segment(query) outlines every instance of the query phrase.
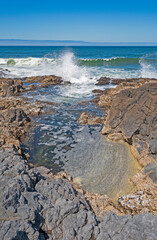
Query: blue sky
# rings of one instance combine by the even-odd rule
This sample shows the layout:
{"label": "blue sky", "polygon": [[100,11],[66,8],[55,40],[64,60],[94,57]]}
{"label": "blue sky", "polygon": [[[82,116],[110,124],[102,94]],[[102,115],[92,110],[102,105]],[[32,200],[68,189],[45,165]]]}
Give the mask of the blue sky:
{"label": "blue sky", "polygon": [[39,1],[33,0],[1,1],[0,12],[0,39],[17,39],[52,40],[81,40],[95,42],[157,42],[157,1],[153,0],[146,1],[136,0],[123,1],[121,0],[104,1],[100,0],[95,1],[83,0],[63,0],[51,0]]}

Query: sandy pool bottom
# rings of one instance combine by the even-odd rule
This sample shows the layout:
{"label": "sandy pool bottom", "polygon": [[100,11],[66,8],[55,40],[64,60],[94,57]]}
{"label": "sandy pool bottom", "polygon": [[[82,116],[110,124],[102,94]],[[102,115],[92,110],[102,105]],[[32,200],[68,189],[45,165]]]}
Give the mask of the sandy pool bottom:
{"label": "sandy pool bottom", "polygon": [[106,194],[115,202],[119,197],[127,194],[132,193],[136,190],[134,184],[130,181],[133,176],[139,171],[140,167],[137,161],[133,156],[130,151],[129,145],[123,141],[117,142],[110,141],[104,136],[96,132],[91,135],[88,134],[80,135],[80,140],[72,150],[67,153],[67,158],[68,160],[65,165],[65,171],[69,172],[75,179],[73,180],[79,181],[82,185],[83,189],[93,193]]}

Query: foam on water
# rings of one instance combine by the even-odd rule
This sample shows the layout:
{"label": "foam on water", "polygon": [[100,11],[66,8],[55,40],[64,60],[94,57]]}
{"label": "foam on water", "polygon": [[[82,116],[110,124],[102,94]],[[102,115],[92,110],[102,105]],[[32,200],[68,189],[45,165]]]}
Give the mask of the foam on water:
{"label": "foam on water", "polygon": [[[0,67],[8,69],[10,77],[22,77],[29,76],[54,75],[62,77],[64,81],[70,81],[72,84],[66,87],[62,88],[62,92],[60,92],[60,95],[70,98],[75,98],[90,97],[92,94],[92,90],[97,87],[95,85],[97,79],[103,76],[111,78],[133,78],[142,77],[157,78],[157,54],[150,55],[146,55],[140,59],[136,58],[120,57],[100,58],[76,58],[73,52],[67,51],[54,58],[51,58],[51,55],[47,55],[42,58],[29,57],[27,58],[0,58]],[[133,67],[135,63],[136,67]],[[139,65],[139,67],[136,66]]]}
{"label": "foam on water", "polygon": [[[139,75],[139,71],[132,69],[127,69],[122,65],[126,63],[131,64],[135,62],[138,63],[137,59],[131,59],[123,57],[116,57],[95,59],[91,58],[76,58],[73,52],[67,51],[55,58],[51,58],[51,54],[41,58],[30,57],[26,58],[0,58],[0,67],[6,68],[10,70],[12,77],[21,77],[41,75],[49,75],[54,74],[62,77],[66,81],[70,81],[76,84],[80,83],[85,84],[89,81],[92,82],[90,77],[97,77],[106,76],[116,78],[121,78],[134,77]],[[103,64],[106,63],[106,65]]]}
{"label": "foam on water", "polygon": [[146,78],[157,78],[157,53],[153,54],[148,54],[144,56],[140,59],[141,71],[141,77]]}

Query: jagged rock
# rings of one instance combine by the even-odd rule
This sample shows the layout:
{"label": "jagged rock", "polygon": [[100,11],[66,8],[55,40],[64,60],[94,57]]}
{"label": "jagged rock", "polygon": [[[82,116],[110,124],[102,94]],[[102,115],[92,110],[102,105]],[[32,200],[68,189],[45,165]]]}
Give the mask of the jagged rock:
{"label": "jagged rock", "polygon": [[0,215],[0,235],[2,240],[24,239],[43,240],[47,239],[60,240],[74,240],[72,239],[81,240],[106,240],[111,239],[115,240],[122,239],[127,240],[131,239],[142,240],[157,239],[157,231],[156,227],[157,221],[157,216],[146,213],[139,215],[133,217],[129,215],[123,216],[118,216],[112,213],[106,214],[102,221],[99,221],[96,217],[89,204],[83,194],[75,190],[72,185],[65,179],[57,178],[56,180],[49,170],[43,167],[37,168],[31,168],[27,165],[26,161],[13,150],[2,150],[0,153]]}
{"label": "jagged rock", "polygon": [[[157,239],[156,225],[157,223],[157,216],[151,214],[145,213],[135,216],[128,215],[120,217],[112,213],[106,214],[103,220],[95,215],[100,209],[107,206],[109,211],[115,211],[114,206],[105,196],[101,198],[90,196],[85,197],[83,191],[79,191],[72,185],[70,176],[64,174],[58,178],[54,177],[50,171],[44,167],[36,168],[30,168],[24,159],[11,149],[14,145],[19,151],[22,139],[29,127],[30,120],[27,114],[31,112],[21,102],[9,100],[4,104],[0,101],[0,131],[1,135],[0,142],[1,146],[10,147],[10,150],[0,150],[0,235],[2,240],[25,239],[46,239],[67,240],[74,239],[79,240],[132,239],[140,239],[153,240]],[[139,120],[132,126],[128,130],[124,125],[116,124],[117,119],[115,118],[112,123],[116,130],[120,126],[125,129],[119,133],[110,132],[110,137],[121,139],[122,137],[136,148],[139,154],[143,153],[143,149],[148,150],[153,160],[156,154],[154,144],[154,139],[156,140],[156,102],[156,88],[151,87],[150,89],[144,88],[143,92],[147,95],[142,99],[141,106],[146,107],[142,110],[146,115],[146,120],[140,127],[140,131],[135,130],[139,125]],[[133,214],[145,211],[156,213],[157,206],[154,203],[155,197],[156,165],[146,166],[143,172],[139,173],[137,180],[142,191],[126,197],[124,196],[119,202],[123,210]],[[15,85],[21,84],[16,81],[8,80],[8,86],[0,89],[3,96],[14,95],[24,90]],[[141,112],[134,101],[134,93],[128,94],[128,90],[124,89],[127,91],[123,96],[129,108],[131,104],[135,104],[134,110]],[[120,94],[121,86],[116,89],[108,91],[108,95],[105,99],[105,104],[112,108],[113,98],[110,94]],[[54,79],[48,77],[44,84],[53,84]],[[123,113],[121,108],[120,119],[123,120]],[[95,204],[90,205],[90,201],[94,198]],[[134,121],[134,117],[129,115],[128,116]],[[140,121],[143,116],[139,114]],[[60,78],[56,82],[61,83]],[[129,106],[130,97],[132,101]],[[99,203],[100,199],[104,202]],[[147,96],[149,101],[145,100]],[[42,77],[38,81],[42,81]],[[130,87],[129,83],[126,87]],[[138,83],[138,86],[143,83]],[[119,208],[117,212],[119,215]]]}
{"label": "jagged rock", "polygon": [[84,111],[80,116],[78,120],[79,124],[83,125],[86,124],[91,125],[95,125],[103,123],[105,119],[105,117],[95,117],[97,116],[92,117],[92,116],[88,114],[87,115]]}
{"label": "jagged rock", "polygon": [[103,134],[121,133],[124,139],[130,143],[133,142],[133,146],[141,156],[142,152],[147,151],[147,155],[149,153],[156,154],[156,131],[157,99],[157,83],[149,83],[144,85],[137,88],[132,88],[123,90],[116,94],[111,96],[111,106],[102,131]]}
{"label": "jagged rock", "polygon": [[63,79],[61,77],[53,75],[49,75],[45,76],[38,76],[26,77],[22,79],[25,83],[29,83],[34,84],[32,83],[37,83],[39,84],[35,86],[33,85],[29,86],[28,85],[26,89],[29,90],[33,90],[35,88],[39,86],[45,87],[49,87],[51,85],[63,85],[70,84],[70,82],[68,81],[63,81]]}
{"label": "jagged rock", "polygon": [[13,80],[8,78],[0,78],[0,97],[6,97],[15,95],[23,91],[23,86],[22,81],[17,79]]}
{"label": "jagged rock", "polygon": [[1,111],[0,118],[0,135],[1,133],[0,140],[0,147],[16,147],[19,151],[20,154],[21,149],[20,145],[30,126],[31,121],[30,119],[25,113],[22,109],[12,109],[12,108],[7,110]]}
{"label": "jagged rock", "polygon": [[[139,196],[136,192],[133,197],[130,195],[122,197],[119,201],[121,206],[123,207],[123,210],[129,213],[137,213],[142,212],[142,209],[146,209],[146,211],[152,212],[156,213],[156,203],[154,200],[157,195],[157,190],[156,186],[157,180],[157,170],[153,162],[153,165],[146,165],[149,163],[151,164],[152,161],[156,162],[157,152],[157,133],[156,129],[157,125],[157,81],[149,82],[151,83],[145,83],[141,85],[136,85],[133,87],[128,87],[124,88],[121,86],[119,86],[112,91],[110,90],[107,95],[103,95],[99,97],[102,101],[104,97],[104,105],[106,105],[106,99],[109,99],[109,105],[107,116],[102,130],[102,134],[106,134],[110,140],[123,140],[127,142],[131,146],[131,150],[134,156],[138,159],[141,166],[147,166],[145,170],[140,172],[139,174],[132,179],[137,187],[137,190],[143,190],[143,196]],[[149,172],[148,169],[152,169]]]}
{"label": "jagged rock", "polygon": [[[131,215],[121,216],[116,216],[115,214],[111,213],[107,215],[106,215],[103,220],[95,230],[96,238],[98,240],[110,240],[108,239],[117,240],[153,240],[157,239],[157,231],[156,227],[157,215],[152,215],[148,213],[141,214],[133,217],[129,216]],[[149,231],[151,227],[152,231]]]}
{"label": "jagged rock", "polygon": [[96,85],[106,85],[110,84],[111,80],[110,78],[104,77],[100,77],[102,78],[98,79]]}

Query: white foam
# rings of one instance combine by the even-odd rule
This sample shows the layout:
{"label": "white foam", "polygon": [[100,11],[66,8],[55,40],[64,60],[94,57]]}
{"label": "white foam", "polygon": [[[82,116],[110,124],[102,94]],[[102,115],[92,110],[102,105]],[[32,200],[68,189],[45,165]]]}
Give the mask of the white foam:
{"label": "white foam", "polygon": [[[96,88],[95,84],[97,79],[101,77],[101,76],[105,76],[111,78],[125,78],[148,77],[157,77],[157,72],[150,66],[143,61],[140,62],[142,70],[128,70],[121,68],[115,68],[92,66],[94,67],[80,66],[77,64],[77,60],[72,52],[65,52],[58,58],[51,58],[47,56],[43,58],[35,58],[31,57],[27,58],[17,58],[13,59],[5,58],[0,58],[0,66],[7,68],[10,72],[12,77],[38,76],[47,75],[52,75],[61,76],[64,81],[69,81],[73,84],[67,86],[63,88],[59,94],[62,96],[73,98],[78,98],[91,95],[94,88]],[[103,58],[107,61],[118,58],[119,57],[113,57],[111,58]],[[97,87],[100,88],[100,86]]]}
{"label": "white foam", "polygon": [[[157,78],[157,63],[156,66],[153,66],[149,61],[147,58],[148,56],[147,56],[144,58],[145,57],[141,58],[140,62],[141,68],[141,77],[146,78]],[[150,55],[149,55],[150,58],[152,56]],[[157,53],[156,56],[157,58]]]}

